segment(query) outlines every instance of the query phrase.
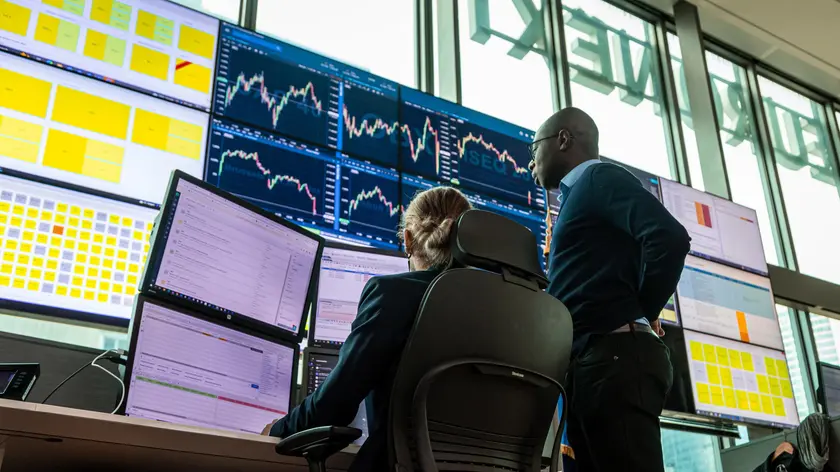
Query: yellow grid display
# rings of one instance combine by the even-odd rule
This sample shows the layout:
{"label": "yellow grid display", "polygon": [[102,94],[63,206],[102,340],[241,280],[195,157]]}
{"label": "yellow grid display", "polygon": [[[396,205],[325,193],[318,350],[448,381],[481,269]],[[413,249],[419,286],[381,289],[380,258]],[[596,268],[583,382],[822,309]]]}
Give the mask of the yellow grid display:
{"label": "yellow grid display", "polygon": [[[696,341],[690,341],[689,345],[692,360],[705,366],[708,383],[695,382],[698,403],[703,404],[738,409],[746,412],[761,413],[785,418],[787,414],[783,399],[793,399],[793,393],[786,361],[769,357],[754,359],[752,353]],[[757,391],[737,388],[733,379],[733,373],[745,379],[755,378]],[[764,369],[764,374],[756,372],[756,362],[760,362]]]}
{"label": "yellow grid display", "polygon": [[0,194],[0,279],[0,286],[106,304],[129,305],[136,293],[140,275],[149,247],[148,241],[153,221],[142,220],[65,201],[50,199],[4,189]]}
{"label": "yellow grid display", "polygon": [[26,36],[28,29],[32,11],[28,8],[5,0],[0,0],[0,29],[21,36]]}

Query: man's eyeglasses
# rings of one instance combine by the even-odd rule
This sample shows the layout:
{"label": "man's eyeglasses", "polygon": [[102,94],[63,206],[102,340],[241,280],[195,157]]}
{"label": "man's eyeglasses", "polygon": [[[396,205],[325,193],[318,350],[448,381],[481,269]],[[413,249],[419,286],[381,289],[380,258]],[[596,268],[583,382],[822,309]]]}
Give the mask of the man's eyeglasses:
{"label": "man's eyeglasses", "polygon": [[533,160],[537,159],[536,158],[535,152],[536,152],[538,145],[541,142],[548,139],[554,138],[556,136],[548,136],[536,140],[529,144],[528,145],[528,149],[530,154]]}

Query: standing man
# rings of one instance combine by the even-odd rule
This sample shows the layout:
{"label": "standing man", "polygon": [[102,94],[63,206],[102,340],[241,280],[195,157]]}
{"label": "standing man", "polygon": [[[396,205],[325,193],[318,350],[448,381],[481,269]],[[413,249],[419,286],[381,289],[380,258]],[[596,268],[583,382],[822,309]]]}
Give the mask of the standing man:
{"label": "standing man", "polygon": [[579,472],[663,472],[664,468],[660,440],[659,417],[672,382],[672,370],[668,350],[659,338],[663,333],[658,320],[659,313],[675,290],[688,252],[690,239],[686,231],[632,174],[620,167],[599,161],[598,129],[591,117],[579,109],[569,107],[553,115],[540,127],[530,148],[532,156],[531,170],[537,184],[547,189],[560,189],[560,208],[553,232],[549,260],[549,293],[563,302],[572,314],[574,330],[572,356],[566,387],[570,399],[568,435]]}

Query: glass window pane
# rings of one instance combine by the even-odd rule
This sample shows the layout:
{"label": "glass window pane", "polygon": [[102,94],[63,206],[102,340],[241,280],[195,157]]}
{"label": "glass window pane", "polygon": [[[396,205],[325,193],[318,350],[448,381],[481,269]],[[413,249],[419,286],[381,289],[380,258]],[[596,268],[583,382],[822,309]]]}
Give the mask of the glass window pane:
{"label": "glass window pane", "polygon": [[697,434],[665,429],[662,429],[662,443],[665,471],[694,472],[713,472],[719,470],[718,465],[717,453],[712,442],[716,440],[715,436]]}
{"label": "glass window pane", "polygon": [[[463,105],[516,124],[534,130],[554,112],[549,71],[545,45],[540,1],[527,0],[522,4],[532,6],[523,19],[512,0],[498,0],[488,3],[487,22],[476,21],[472,26],[470,20],[472,6],[483,3],[460,0],[458,4],[461,75],[461,96]],[[509,40],[517,40],[517,45]]]}
{"label": "glass window pane", "polygon": [[699,152],[697,146],[688,96],[680,44],[677,35],[668,33],[667,38],[669,50],[671,57],[671,65],[675,82],[686,156],[689,167],[689,173],[692,187],[701,190],[705,189],[700,163]]}
{"label": "glass window pane", "polygon": [[780,305],[776,305],[777,312],[783,340],[795,400],[800,419],[801,420],[810,414],[802,368],[808,368],[800,363],[798,347],[800,340],[796,339],[792,326],[795,314],[795,311],[785,306]]}
{"label": "glass window pane", "polygon": [[759,77],[759,82],[789,223],[800,272],[840,284],[840,248],[837,244],[837,236],[840,232],[840,197],[835,176],[835,157],[829,150],[827,129],[818,103],[763,77]]}
{"label": "glass window pane", "polygon": [[840,349],[840,320],[833,319],[828,317],[814,314],[810,314],[810,318],[812,330],[816,346],[818,361],[840,366],[840,356],[837,354]]}
{"label": "glass window pane", "polygon": [[273,35],[280,39],[412,87],[416,84],[415,19],[415,2],[411,0],[271,0],[258,2],[256,26],[257,31]]}
{"label": "glass window pane", "polygon": [[187,6],[196,10],[204,12],[235,24],[238,22],[241,0],[173,0],[177,3]]}
{"label": "glass window pane", "polygon": [[662,112],[661,80],[656,65],[652,25],[601,0],[564,0],[563,5],[566,44],[570,69],[572,103],[591,115],[599,127],[601,154],[658,175],[672,177]]}

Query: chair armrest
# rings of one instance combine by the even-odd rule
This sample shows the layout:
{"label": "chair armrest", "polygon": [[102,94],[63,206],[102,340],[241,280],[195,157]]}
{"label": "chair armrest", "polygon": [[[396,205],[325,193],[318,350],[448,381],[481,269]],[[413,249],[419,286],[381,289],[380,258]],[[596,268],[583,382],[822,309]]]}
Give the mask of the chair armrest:
{"label": "chair armrest", "polygon": [[343,449],[360,437],[363,433],[360,429],[349,427],[327,426],[313,428],[299,432],[281,440],[275,447],[276,454],[287,456],[304,456],[312,460],[319,461],[324,460]]}

